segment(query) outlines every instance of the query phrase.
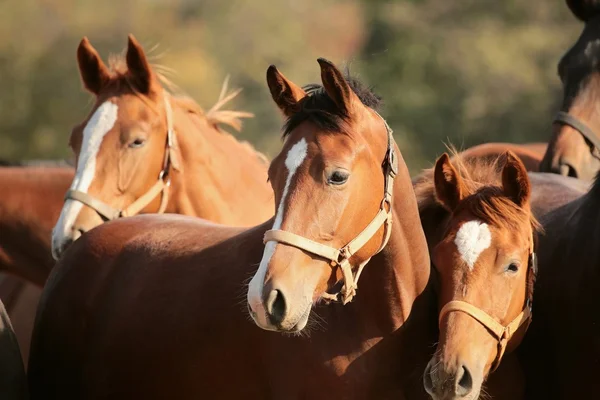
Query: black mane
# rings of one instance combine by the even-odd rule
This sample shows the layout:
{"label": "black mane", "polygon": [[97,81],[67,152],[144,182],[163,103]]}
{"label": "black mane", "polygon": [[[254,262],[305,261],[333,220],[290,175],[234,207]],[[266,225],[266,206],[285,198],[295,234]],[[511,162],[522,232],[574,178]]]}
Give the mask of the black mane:
{"label": "black mane", "polygon": [[[343,128],[349,117],[339,109],[325,91],[322,85],[316,84],[310,84],[302,87],[308,94],[301,102],[301,110],[290,117],[284,126],[283,136],[286,136],[299,125],[304,121],[309,120],[314,123],[322,129],[328,131],[343,131]],[[347,75],[346,80],[348,84],[364,105],[378,111],[381,104],[381,98],[373,92],[371,88],[366,86],[359,79]]]}

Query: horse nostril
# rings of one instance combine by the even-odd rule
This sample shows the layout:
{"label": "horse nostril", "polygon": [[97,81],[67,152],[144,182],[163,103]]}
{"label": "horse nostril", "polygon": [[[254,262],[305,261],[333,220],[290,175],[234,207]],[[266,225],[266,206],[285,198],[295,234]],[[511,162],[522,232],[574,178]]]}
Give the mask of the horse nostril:
{"label": "horse nostril", "polygon": [[562,162],[558,165],[558,169],[557,167],[552,168],[552,172],[565,176],[576,178],[578,177],[578,175],[577,171],[570,163]]}
{"label": "horse nostril", "polygon": [[463,365],[458,372],[456,378],[455,393],[460,396],[465,396],[472,392],[473,386],[473,381],[472,376],[470,372],[467,367]]}
{"label": "horse nostril", "polygon": [[280,325],[284,319],[286,314],[286,302],[284,297],[281,291],[277,290],[271,290],[266,301],[266,310],[270,320],[275,325]]}

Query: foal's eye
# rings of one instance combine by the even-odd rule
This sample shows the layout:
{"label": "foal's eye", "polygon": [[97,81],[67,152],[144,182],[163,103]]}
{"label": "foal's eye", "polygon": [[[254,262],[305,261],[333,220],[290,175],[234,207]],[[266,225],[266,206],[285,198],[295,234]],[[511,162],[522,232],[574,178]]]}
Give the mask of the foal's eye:
{"label": "foal's eye", "polygon": [[146,140],[141,138],[137,138],[127,145],[131,148],[137,148],[141,147],[145,144]]}
{"label": "foal's eye", "polygon": [[519,268],[519,265],[515,263],[512,263],[508,265],[506,269],[507,272],[514,273],[518,272]]}
{"label": "foal's eye", "polygon": [[340,185],[344,184],[347,180],[349,176],[349,173],[344,171],[339,170],[335,170],[328,178],[328,184],[336,185]]}

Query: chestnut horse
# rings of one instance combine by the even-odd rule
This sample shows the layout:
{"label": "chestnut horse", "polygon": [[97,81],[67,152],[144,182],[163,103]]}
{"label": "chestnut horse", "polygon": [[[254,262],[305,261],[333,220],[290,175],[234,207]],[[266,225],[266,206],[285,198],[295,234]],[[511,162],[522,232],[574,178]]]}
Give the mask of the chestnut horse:
{"label": "chestnut horse", "polygon": [[248,226],[264,221],[273,215],[273,197],[267,182],[267,161],[246,142],[239,142],[233,136],[220,130],[218,124],[224,124],[240,129],[240,118],[251,116],[247,113],[220,110],[221,106],[234,96],[223,93],[218,104],[205,114],[191,99],[171,96],[160,83],[160,76],[150,65],[142,48],[131,34],[125,58],[113,59],[110,68],[106,66],[88,40],[84,38],[79,45],[77,56],[79,67],[84,86],[97,97],[88,119],[73,129],[70,140],[77,162],[76,174],[53,234],[52,243],[53,253],[56,259],[69,244],[83,233],[107,220],[149,212],[164,212],[191,215],[226,224]]}
{"label": "chestnut horse", "polygon": [[17,167],[0,167],[0,233],[0,269],[20,277],[39,286],[43,286],[50,271],[54,264],[51,254],[50,243],[52,228],[58,219],[63,202],[64,195],[74,177],[74,170],[70,167],[55,167],[19,166]]}
{"label": "chestnut horse", "polygon": [[[588,188],[587,182],[554,174],[530,173],[528,178],[523,163],[514,155],[493,159],[464,157],[462,152],[450,160],[445,155],[439,159],[434,170],[426,170],[413,181],[422,221],[432,257],[433,264],[440,273],[441,332],[437,355],[432,361],[424,377],[425,386],[434,399],[455,398],[476,398],[489,372],[498,367],[498,372],[489,376],[487,391],[494,398],[514,399],[523,397],[524,382],[522,369],[512,351],[520,342],[525,328],[512,338],[518,324],[528,320],[528,310],[524,309],[525,298],[531,305],[533,270],[527,251],[532,240],[530,232],[535,225],[533,214],[541,216],[581,196]],[[484,242],[488,248],[467,252],[466,246]],[[508,191],[521,188],[516,183],[522,183],[522,198],[507,195]],[[482,240],[465,240],[467,231]],[[517,262],[513,265],[505,263],[507,255]],[[515,321],[507,332],[503,326],[510,326],[510,321]],[[504,331],[506,336],[504,341],[500,340]],[[455,303],[465,300],[470,304]],[[506,348],[508,355],[501,357]],[[495,253],[500,257],[490,259]],[[518,206],[515,199],[524,204]],[[482,222],[475,226],[474,220]],[[505,271],[496,275],[496,270]]]}
{"label": "chestnut horse", "polygon": [[598,105],[600,93],[600,48],[598,44],[600,37],[600,2],[596,0],[566,0],[567,4],[574,15],[586,24],[577,41],[564,55],[558,64],[558,73],[563,86],[563,98],[560,112],[555,116],[552,136],[542,163],[540,167],[541,171],[557,173],[591,181],[600,167],[600,113]]}
{"label": "chestnut horse", "polygon": [[547,147],[547,143],[527,143],[523,144],[503,143],[486,143],[477,145],[464,150],[461,154],[465,160],[474,159],[480,159],[487,160],[492,162],[507,151],[511,151],[521,159],[527,171],[537,172]]}
{"label": "chestnut horse", "polygon": [[[520,342],[529,322],[535,267],[533,261],[533,237],[537,224],[530,210],[530,186],[525,167],[518,157],[508,151],[501,174],[497,173],[497,163],[486,162],[466,163],[456,156],[457,170],[446,153],[436,163],[433,182],[429,181],[417,190],[421,191],[422,201],[444,209],[447,215],[440,229],[443,233],[441,240],[430,250],[432,261],[440,275],[440,338],[437,349],[424,374],[424,384],[427,391],[434,399],[471,399],[478,398],[487,375],[498,367],[506,350],[512,350]],[[426,206],[420,213],[428,213]],[[519,386],[512,382],[514,389]]]}
{"label": "chestnut horse", "polygon": [[30,341],[36,309],[41,290],[55,262],[52,258],[50,241],[52,229],[58,218],[63,202],[64,195],[74,177],[74,169],[61,162],[45,161],[21,162],[18,166],[0,167],[0,269],[10,274],[0,276],[0,298],[4,303],[12,322],[24,359],[28,358]]}
{"label": "chestnut horse", "polygon": [[[268,172],[278,205],[276,217],[250,230],[221,226],[183,216],[146,215],[114,221],[95,228],[74,243],[58,263],[47,283],[36,320],[28,378],[33,399],[160,398],[194,399],[201,398],[419,399],[427,397],[422,384],[422,373],[432,353],[436,332],[436,303],[430,283],[430,262],[408,170],[386,124],[374,109],[380,100],[354,80],[345,78],[332,63],[319,58],[323,86],[304,90],[287,79],[272,65],[266,75],[273,99],[288,118],[283,150],[273,161]],[[357,273],[371,259],[362,276],[359,295],[349,304],[323,304],[341,289],[344,302],[356,294]],[[245,302],[243,296],[248,277],[253,275]],[[248,311],[260,328],[248,320]],[[267,246],[262,240],[269,229]],[[322,258],[317,251],[336,260]]]}

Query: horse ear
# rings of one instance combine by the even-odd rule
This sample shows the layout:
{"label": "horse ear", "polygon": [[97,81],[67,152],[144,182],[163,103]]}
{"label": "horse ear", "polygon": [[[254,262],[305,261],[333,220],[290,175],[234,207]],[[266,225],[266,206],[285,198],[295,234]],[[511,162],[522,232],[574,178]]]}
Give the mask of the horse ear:
{"label": "horse ear", "polygon": [[586,22],[600,13],[600,0],[566,0],[567,5],[573,14],[579,19],[584,22]]}
{"label": "horse ear", "polygon": [[273,64],[267,70],[266,76],[268,85],[272,98],[284,114],[289,117],[299,111],[299,103],[307,94],[303,89],[289,80],[282,74],[278,70]]}
{"label": "horse ear", "polygon": [[347,115],[351,115],[354,109],[355,105],[361,103],[357,96],[352,89],[339,69],[331,62],[323,58],[318,58],[318,62],[321,68],[321,77],[324,88],[328,95],[338,107],[341,110]]}
{"label": "horse ear", "polygon": [[81,77],[85,88],[96,95],[100,92],[102,88],[110,79],[110,72],[100,57],[98,53],[92,46],[87,37],[84,37],[79,44],[77,51],[77,59]]}
{"label": "horse ear", "polygon": [[506,161],[502,173],[502,183],[505,194],[515,202],[518,206],[523,207],[527,206],[529,204],[531,189],[527,171],[521,160],[511,151],[507,151],[505,154]]}
{"label": "horse ear", "polygon": [[458,204],[462,199],[464,195],[462,180],[456,169],[453,166],[447,153],[445,153],[439,157],[436,163],[434,173],[435,194],[438,200],[445,208],[451,212],[455,209]]}
{"label": "horse ear", "polygon": [[128,74],[136,90],[145,95],[149,95],[156,90],[157,83],[156,78],[148,61],[142,47],[131,33],[128,37],[128,46],[126,56],[126,61],[128,69]]}

